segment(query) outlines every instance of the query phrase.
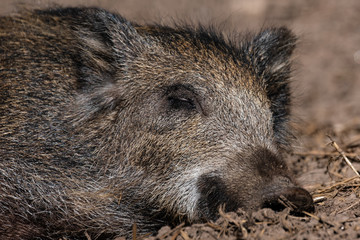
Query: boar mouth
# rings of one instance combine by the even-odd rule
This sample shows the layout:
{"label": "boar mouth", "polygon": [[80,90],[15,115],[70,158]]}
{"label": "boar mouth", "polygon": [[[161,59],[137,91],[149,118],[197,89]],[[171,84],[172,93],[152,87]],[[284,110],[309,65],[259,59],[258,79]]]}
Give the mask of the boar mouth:
{"label": "boar mouth", "polygon": [[276,187],[270,187],[263,196],[263,201],[262,208],[271,208],[278,211],[288,207],[293,213],[298,214],[304,211],[309,212],[314,212],[314,205],[313,200],[309,192],[302,188],[298,187],[289,187],[280,189],[280,188],[276,189]]}
{"label": "boar mouth", "polygon": [[198,183],[198,188],[200,193],[200,197],[198,203],[199,215],[199,219],[203,221],[212,220],[216,220],[219,215],[218,210],[220,206],[224,205],[226,211],[235,211],[239,208],[244,206],[239,205],[239,201],[235,201],[231,195],[226,192],[226,186],[222,179],[214,174],[205,174],[199,178]]}

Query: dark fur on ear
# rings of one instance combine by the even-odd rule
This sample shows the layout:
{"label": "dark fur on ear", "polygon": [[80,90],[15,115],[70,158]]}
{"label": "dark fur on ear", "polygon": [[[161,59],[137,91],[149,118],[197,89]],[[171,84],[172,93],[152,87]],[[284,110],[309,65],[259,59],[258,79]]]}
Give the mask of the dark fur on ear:
{"label": "dark fur on ear", "polygon": [[70,26],[74,26],[76,40],[79,39],[74,48],[79,49],[80,55],[73,57],[78,66],[80,78],[79,88],[92,88],[102,86],[107,83],[113,83],[115,73],[124,67],[126,67],[126,63],[138,55],[150,46],[150,41],[139,35],[131,23],[119,15],[111,13],[102,9],[94,8],[66,8],[62,9],[38,10],[37,13],[43,16],[55,17],[60,16],[63,21],[71,23]]}
{"label": "dark fur on ear", "polygon": [[290,106],[291,102],[289,81],[291,70],[291,63],[290,58],[296,44],[296,38],[291,31],[284,27],[272,28],[262,31],[251,40],[246,42],[242,47],[248,57],[249,64],[254,70],[256,75],[260,81],[262,81],[271,104],[271,110],[274,118],[273,127],[278,143],[284,147],[288,145],[287,141],[292,135],[288,125],[290,110]]}
{"label": "dark fur on ear", "polygon": [[93,118],[99,114],[111,111],[122,106],[123,96],[120,89],[115,87],[116,83],[119,79],[124,80],[128,63],[133,61],[137,57],[148,50],[152,46],[153,42],[139,34],[130,22],[120,16],[98,8],[66,8],[62,9],[38,10],[37,13],[46,19],[50,19],[59,16],[65,25],[72,26],[72,33],[75,39],[73,60],[76,66],[78,76],[77,81],[79,93],[78,98],[79,110],[73,120],[79,122]]}

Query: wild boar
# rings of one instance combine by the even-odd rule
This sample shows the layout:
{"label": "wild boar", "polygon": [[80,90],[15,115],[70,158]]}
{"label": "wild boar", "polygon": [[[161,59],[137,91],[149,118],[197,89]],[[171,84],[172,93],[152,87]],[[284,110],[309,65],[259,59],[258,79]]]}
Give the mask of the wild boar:
{"label": "wild boar", "polygon": [[223,205],[229,211],[239,208],[250,211],[266,206],[277,206],[278,196],[284,196],[300,210],[312,209],[313,205],[311,195],[296,184],[284,160],[284,151],[290,147],[291,130],[289,126],[291,101],[289,81],[291,70],[291,57],[297,38],[285,27],[264,29],[257,34],[244,34],[230,39],[213,28],[181,26],[139,25],[128,21],[118,15],[96,8],[56,8],[43,10],[24,11],[14,16],[0,17],[0,236],[4,239],[28,239],[37,238],[56,239],[61,236],[72,238],[85,238],[84,231],[94,239],[128,235],[134,223],[141,233],[152,232],[164,224],[191,223],[216,219],[219,206]]}

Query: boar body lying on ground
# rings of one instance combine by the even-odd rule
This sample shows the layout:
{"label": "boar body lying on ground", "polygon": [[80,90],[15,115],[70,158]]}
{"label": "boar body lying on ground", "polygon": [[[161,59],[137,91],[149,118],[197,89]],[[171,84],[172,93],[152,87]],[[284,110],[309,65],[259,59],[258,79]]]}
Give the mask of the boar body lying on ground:
{"label": "boar body lying on ground", "polygon": [[128,235],[134,223],[142,234],[153,231],[165,224],[177,224],[183,221],[190,223],[216,219],[219,206],[224,204],[227,211],[242,208],[249,211],[266,206],[278,206],[277,199],[281,194],[294,203],[299,210],[313,208],[310,194],[295,184],[283,159],[282,152],[288,148],[289,132],[288,127],[290,98],[288,81],[290,70],[289,58],[295,45],[295,38],[287,28],[267,28],[257,35],[248,35],[232,41],[226,40],[214,31],[203,28],[148,26],[135,25],[116,15],[94,8],[69,8],[27,12],[11,17],[0,17],[0,239],[30,239],[35,237],[57,239],[60,235],[81,239],[86,231],[93,239]]}

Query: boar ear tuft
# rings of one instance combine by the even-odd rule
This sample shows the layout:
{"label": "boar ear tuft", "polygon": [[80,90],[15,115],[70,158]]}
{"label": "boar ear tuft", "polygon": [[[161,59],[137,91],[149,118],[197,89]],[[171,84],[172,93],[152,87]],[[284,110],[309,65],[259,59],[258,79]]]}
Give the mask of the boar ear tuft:
{"label": "boar ear tuft", "polygon": [[127,63],[145,51],[151,45],[149,40],[141,36],[130,22],[118,15],[110,13],[104,10],[88,8],[81,12],[88,23],[76,28],[77,37],[79,38],[79,46],[80,56],[74,56],[79,65],[80,81],[80,87],[90,88],[114,82],[115,81],[114,74],[123,71],[126,67]]}
{"label": "boar ear tuft", "polygon": [[271,104],[271,110],[273,114],[274,124],[273,126],[276,137],[281,145],[286,145],[289,134],[287,121],[289,120],[291,97],[290,99],[290,90],[289,81],[291,70],[291,63],[290,59],[296,44],[296,37],[290,30],[284,27],[278,28],[270,28],[264,30],[247,42],[243,48],[248,56],[250,66],[254,70],[257,77],[261,84],[265,88],[267,96]]}
{"label": "boar ear tuft", "polygon": [[250,41],[246,44],[245,49],[247,53],[250,58],[251,64],[258,76],[265,80],[270,85],[274,80],[276,84],[276,82],[281,81],[286,81],[289,76],[290,72],[290,58],[296,44],[296,38],[294,34],[288,29],[284,27],[278,28],[272,28],[266,29],[262,31],[258,34]]}
{"label": "boar ear tuft", "polygon": [[[118,87],[117,82],[127,70],[128,64],[145,51],[149,49],[150,41],[139,35],[133,25],[119,15],[113,14],[101,9],[93,8],[73,8],[67,16],[71,20],[73,15],[83,20],[79,25],[75,20],[74,31],[77,45],[76,54],[72,57],[77,65],[78,73],[77,81],[79,92],[78,101],[79,107],[77,115],[74,121],[79,123],[91,119],[98,114],[107,113],[123,107],[124,97],[124,89]],[[61,13],[62,16],[68,13]]]}

